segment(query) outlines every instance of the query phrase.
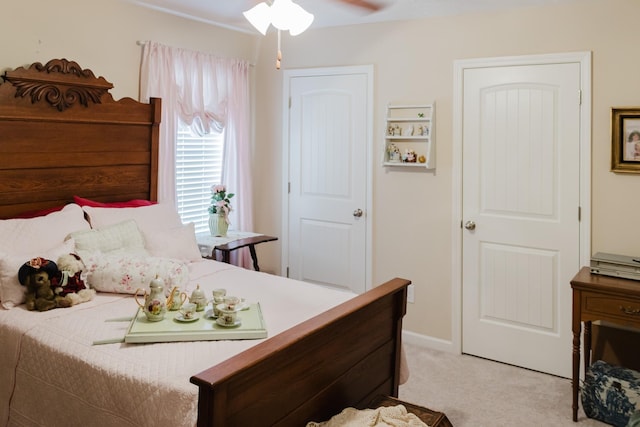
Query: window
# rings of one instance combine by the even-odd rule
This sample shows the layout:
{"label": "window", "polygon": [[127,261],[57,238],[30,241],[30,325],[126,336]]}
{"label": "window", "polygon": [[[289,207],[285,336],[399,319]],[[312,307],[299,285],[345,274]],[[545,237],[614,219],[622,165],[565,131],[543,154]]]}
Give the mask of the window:
{"label": "window", "polygon": [[211,199],[211,186],[222,182],[222,166],[224,147],[224,132],[220,133],[213,131],[209,135],[201,136],[193,134],[188,126],[180,123],[177,132],[176,165],[176,187],[178,211],[183,223],[194,222],[196,233],[208,231],[208,209]]}

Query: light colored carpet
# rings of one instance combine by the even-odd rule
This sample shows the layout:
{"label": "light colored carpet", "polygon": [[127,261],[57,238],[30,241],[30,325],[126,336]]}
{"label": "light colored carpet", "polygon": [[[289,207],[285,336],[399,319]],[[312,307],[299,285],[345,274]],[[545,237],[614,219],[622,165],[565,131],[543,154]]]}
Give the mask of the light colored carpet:
{"label": "light colored carpet", "polygon": [[466,355],[458,355],[429,349],[411,344],[404,343],[410,374],[409,380],[400,386],[399,399],[423,406],[436,411],[444,412],[454,427],[535,427],[543,426],[562,427],[606,427],[606,424],[587,418],[581,407],[578,413],[578,423],[572,422],[572,409],[571,380]]}

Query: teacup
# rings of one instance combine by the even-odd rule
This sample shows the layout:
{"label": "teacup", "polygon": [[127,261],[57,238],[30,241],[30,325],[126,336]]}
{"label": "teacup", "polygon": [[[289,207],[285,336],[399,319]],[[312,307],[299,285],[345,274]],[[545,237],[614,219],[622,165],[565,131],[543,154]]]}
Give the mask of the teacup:
{"label": "teacup", "polygon": [[220,310],[220,314],[219,319],[223,319],[220,321],[226,325],[234,325],[236,321],[237,317],[237,313],[235,309],[230,309],[224,308]]}
{"label": "teacup", "polygon": [[224,301],[225,308],[229,310],[236,310],[239,305],[241,301],[239,297],[231,296],[225,296]]}
{"label": "teacup", "polygon": [[213,304],[214,306],[220,303],[224,302],[224,300],[226,293],[226,289],[220,288],[212,290],[213,298]]}
{"label": "teacup", "polygon": [[218,303],[220,304],[214,304],[213,307],[213,313],[214,317],[218,317],[222,315],[221,310],[226,307],[225,306],[223,303]]}
{"label": "teacup", "polygon": [[197,304],[189,302],[185,302],[180,309],[180,312],[185,320],[189,320],[195,317],[196,314]]}

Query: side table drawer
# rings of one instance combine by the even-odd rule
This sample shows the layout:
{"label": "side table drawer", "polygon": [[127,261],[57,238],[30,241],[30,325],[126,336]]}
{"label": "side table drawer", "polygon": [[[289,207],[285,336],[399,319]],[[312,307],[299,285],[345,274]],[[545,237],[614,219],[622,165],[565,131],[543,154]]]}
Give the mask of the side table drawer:
{"label": "side table drawer", "polygon": [[620,321],[628,325],[640,326],[640,298],[636,298],[609,296],[600,293],[582,292],[582,300],[583,314],[589,314],[600,320],[615,320]]}

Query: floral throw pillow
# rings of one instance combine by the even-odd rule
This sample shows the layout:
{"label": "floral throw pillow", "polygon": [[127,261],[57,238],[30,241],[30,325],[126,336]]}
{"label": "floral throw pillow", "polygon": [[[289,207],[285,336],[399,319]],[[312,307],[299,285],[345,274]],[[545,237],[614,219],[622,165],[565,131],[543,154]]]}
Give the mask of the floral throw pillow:
{"label": "floral throw pillow", "polygon": [[90,286],[100,292],[134,294],[138,288],[148,289],[151,280],[157,276],[164,280],[165,286],[165,293],[168,293],[175,286],[185,287],[189,279],[189,270],[186,264],[172,259],[143,256],[136,254],[119,253],[115,254],[103,254],[95,253],[84,259],[87,275],[87,281]]}

